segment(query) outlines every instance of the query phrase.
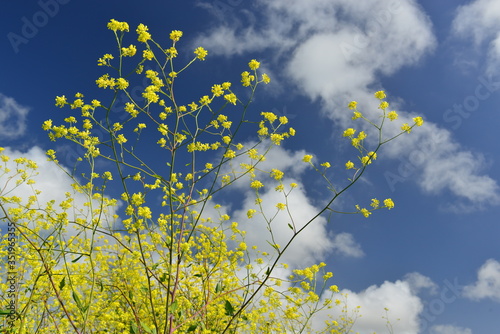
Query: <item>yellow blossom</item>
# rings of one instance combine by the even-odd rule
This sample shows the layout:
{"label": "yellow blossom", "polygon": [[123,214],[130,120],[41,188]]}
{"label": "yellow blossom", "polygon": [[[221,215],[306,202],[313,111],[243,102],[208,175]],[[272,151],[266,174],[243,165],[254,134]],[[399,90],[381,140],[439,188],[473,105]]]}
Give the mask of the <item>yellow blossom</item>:
{"label": "yellow blossom", "polygon": [[423,121],[422,117],[418,116],[420,117],[417,117],[413,118],[413,120],[417,126],[419,126],[423,125],[424,121]]}
{"label": "yellow blossom", "polygon": [[387,114],[387,118],[391,120],[392,121],[397,119],[398,117],[398,115],[396,111],[391,111]]}
{"label": "yellow blossom", "polygon": [[378,91],[373,95],[378,99],[382,99],[386,98],[386,95],[384,91]]}
{"label": "yellow blossom", "polygon": [[312,160],[313,156],[311,155],[304,155],[303,159],[301,160],[304,162],[310,162]]}
{"label": "yellow blossom", "polygon": [[205,58],[208,54],[208,51],[202,47],[197,47],[194,52],[199,60],[205,60]]}

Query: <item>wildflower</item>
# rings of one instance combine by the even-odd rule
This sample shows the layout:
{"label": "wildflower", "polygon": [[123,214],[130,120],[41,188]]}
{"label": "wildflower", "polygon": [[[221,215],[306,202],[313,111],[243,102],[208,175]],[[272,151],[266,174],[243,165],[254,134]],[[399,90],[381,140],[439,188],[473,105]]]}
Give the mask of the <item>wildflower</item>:
{"label": "wildflower", "polygon": [[135,45],[131,45],[127,48],[122,48],[121,50],[124,57],[128,56],[131,57],[135,55],[137,51],[137,49]]}
{"label": "wildflower", "polygon": [[175,42],[179,41],[183,34],[183,32],[178,30],[173,30],[170,34],[169,38]]}
{"label": "wildflower", "polygon": [[263,74],[262,75],[262,80],[265,84],[269,84],[271,80],[269,76],[265,73]]}
{"label": "wildflower", "polygon": [[411,132],[411,127],[407,124],[409,123],[405,123],[401,126],[401,130],[406,132],[409,133]]}
{"label": "wildflower", "polygon": [[286,208],[286,204],[282,203],[277,203],[276,206],[278,209],[279,210],[284,210]]}
{"label": "wildflower", "polygon": [[424,121],[423,121],[422,117],[418,116],[420,117],[417,117],[413,118],[413,120],[417,126],[419,126],[423,125]]}
{"label": "wildflower", "polygon": [[395,205],[393,201],[391,200],[393,199],[387,198],[389,199],[385,199],[384,202],[385,208],[386,206],[389,210],[390,209],[394,208]]}
{"label": "wildflower", "polygon": [[353,120],[363,117],[362,116],[362,114],[360,112],[356,111],[353,113],[352,121]]}
{"label": "wildflower", "polygon": [[261,181],[255,180],[251,182],[250,187],[256,189],[262,188],[264,185],[260,182]]}
{"label": "wildflower", "polygon": [[206,50],[202,47],[197,47],[194,52],[199,60],[205,60],[205,58],[208,54],[208,51]]}
{"label": "wildflower", "polygon": [[258,60],[253,59],[248,63],[249,67],[251,70],[255,70],[259,68],[260,66],[260,62],[256,61]]}
{"label": "wildflower", "polygon": [[375,97],[379,99],[383,99],[386,98],[386,95],[384,91],[377,91],[374,95]]}
{"label": "wildflower", "polygon": [[150,50],[144,50],[143,53],[143,58],[147,59],[148,60],[152,60],[154,57],[154,53]]}
{"label": "wildflower", "polygon": [[356,130],[352,128],[350,128],[346,129],[343,133],[344,138],[345,137],[349,137],[353,135],[355,135],[353,134],[357,131]]}
{"label": "wildflower", "polygon": [[389,103],[385,101],[384,101],[380,103],[379,108],[379,109],[383,109],[384,110],[388,108],[389,107]]}
{"label": "wildflower", "polygon": [[213,86],[211,90],[215,97],[216,96],[221,96],[224,92],[221,85],[217,84]]}
{"label": "wildflower", "polygon": [[67,101],[65,96],[64,95],[62,96],[56,96],[55,101],[56,101],[55,105],[60,107],[62,108],[66,103],[67,105]]}
{"label": "wildflower", "polygon": [[301,160],[304,162],[310,162],[312,160],[313,156],[311,155],[304,155],[303,159]]}
{"label": "wildflower", "polygon": [[139,36],[138,37],[138,41],[141,42],[145,42],[151,39],[151,34],[146,31],[148,31],[148,27],[141,23],[137,28],[136,31]]}
{"label": "wildflower", "polygon": [[257,211],[253,209],[249,209],[247,212],[247,216],[249,219],[252,218]]}
{"label": "wildflower", "polygon": [[372,163],[377,157],[377,154],[374,152],[369,152],[367,156],[362,157],[361,161],[363,165],[367,165]]}
{"label": "wildflower", "polygon": [[234,104],[232,105],[236,105],[237,99],[236,95],[233,93],[228,94],[224,95],[224,99],[228,101],[228,102]]}
{"label": "wildflower", "polygon": [[114,19],[111,19],[109,23],[107,25],[108,29],[115,31],[119,30],[120,31],[129,31],[129,27],[128,23],[124,22],[120,22]]}
{"label": "wildflower", "polygon": [[354,163],[350,161],[348,161],[345,165],[347,170],[348,169],[354,169],[355,167],[354,168]]}
{"label": "wildflower", "polygon": [[272,169],[270,175],[272,177],[276,180],[281,180],[283,178],[284,174],[283,172],[277,169]]}
{"label": "wildflower", "polygon": [[398,113],[397,115],[396,111],[391,111],[387,114],[387,118],[391,120],[392,121],[397,119],[398,117]]}
{"label": "wildflower", "polygon": [[356,109],[357,105],[357,102],[356,101],[352,101],[348,104],[348,108],[352,110]]}

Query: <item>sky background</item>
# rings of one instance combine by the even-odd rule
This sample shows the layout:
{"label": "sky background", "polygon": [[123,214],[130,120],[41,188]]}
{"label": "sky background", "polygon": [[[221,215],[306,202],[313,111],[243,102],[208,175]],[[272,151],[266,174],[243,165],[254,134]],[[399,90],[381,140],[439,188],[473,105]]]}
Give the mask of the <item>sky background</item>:
{"label": "sky background", "polygon": [[[96,66],[97,58],[116,50],[113,34],[105,26],[111,18],[130,23],[131,31],[125,44],[135,43],[135,29],[140,22],[147,25],[155,40],[169,44],[168,35],[173,29],[184,31],[184,36],[178,44],[180,61],[187,59],[195,47],[203,45],[209,52],[206,62],[195,65],[187,97],[195,97],[215,83],[226,81],[237,83],[249,60],[258,59],[273,81],[260,89],[250,112],[271,111],[288,117],[298,134],[269,155],[268,164],[279,164],[288,177],[301,185],[293,199],[296,216],[301,219],[309,218],[326,198],[316,175],[300,161],[305,153],[312,154],[317,164],[328,160],[333,166],[329,175],[341,185],[349,175],[342,166],[357,153],[341,136],[346,127],[358,127],[346,105],[351,100],[359,101],[359,110],[368,115],[376,115],[378,103],[372,93],[385,89],[391,106],[404,120],[420,115],[425,119],[425,125],[382,148],[376,162],[339,203],[338,208],[353,210],[354,204],[369,205],[371,198],[392,198],[396,204],[395,209],[377,211],[367,219],[359,215],[334,215],[328,223],[323,217],[296,243],[286,260],[298,266],[324,261],[335,275],[334,283],[350,295],[349,304],[362,306],[356,329],[362,333],[386,333],[383,307],[389,309],[395,333],[469,334],[496,333],[500,327],[500,189],[500,151],[497,137],[500,121],[500,2],[493,0],[455,1],[365,0],[273,0],[145,1],[43,0],[3,2],[0,14],[0,145],[12,156],[23,155],[40,161],[44,182],[38,184],[55,197],[67,190],[68,185],[50,164],[44,162],[43,151],[55,147],[61,154],[60,161],[70,167],[74,152],[62,143],[51,143],[40,125],[49,117],[57,125],[69,112],[54,107],[54,97],[82,92],[90,99],[101,94],[94,82],[104,71]],[[221,198],[225,210],[244,226],[253,227],[248,239],[259,244],[258,221],[247,222],[244,206],[252,199],[243,189],[237,189],[243,205]],[[274,200],[272,192],[264,192],[270,201]]]}

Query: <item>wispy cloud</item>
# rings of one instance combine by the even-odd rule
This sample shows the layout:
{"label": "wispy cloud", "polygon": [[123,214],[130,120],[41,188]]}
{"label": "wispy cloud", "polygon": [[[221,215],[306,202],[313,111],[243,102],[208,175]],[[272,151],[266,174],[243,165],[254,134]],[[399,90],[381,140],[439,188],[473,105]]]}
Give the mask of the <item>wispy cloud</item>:
{"label": "wispy cloud", "polygon": [[4,95],[0,92],[0,139],[15,139],[20,137],[25,134],[26,128],[26,118],[30,109],[17,103],[15,99]]}
{"label": "wispy cloud", "polygon": [[471,329],[467,328],[459,327],[451,325],[436,325],[430,328],[430,334],[472,334],[472,333]]}
{"label": "wispy cloud", "polygon": [[460,37],[467,38],[471,38],[474,42],[477,48],[486,43],[488,51],[487,56],[486,72],[490,74],[499,73],[500,57],[500,2],[493,0],[475,0],[466,5],[460,6],[457,11],[452,26],[454,34]]}

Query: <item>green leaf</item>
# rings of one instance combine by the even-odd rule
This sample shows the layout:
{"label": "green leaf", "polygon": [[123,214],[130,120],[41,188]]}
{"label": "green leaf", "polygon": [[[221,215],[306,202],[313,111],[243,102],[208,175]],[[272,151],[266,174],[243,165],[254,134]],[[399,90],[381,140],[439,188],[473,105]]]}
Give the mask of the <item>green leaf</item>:
{"label": "green leaf", "polygon": [[62,290],[64,288],[65,284],[65,277],[63,277],[61,281],[59,283],[59,290]]}
{"label": "green leaf", "polygon": [[187,330],[187,332],[191,332],[195,331],[198,326],[198,324],[192,324],[192,326],[191,324]]}
{"label": "green leaf", "polygon": [[79,310],[83,313],[84,313],[86,309],[83,305],[81,301],[79,296],[78,295],[74,290],[72,294],[73,299],[76,303]]}
{"label": "green leaf", "polygon": [[215,289],[215,293],[220,293],[222,290],[223,289],[222,286],[221,282],[218,282]]}
{"label": "green leaf", "polygon": [[161,283],[165,282],[168,276],[168,275],[165,271],[160,277],[159,279]]}
{"label": "green leaf", "polygon": [[266,274],[265,272],[266,276],[269,276],[271,274],[271,270],[269,266],[266,270]]}
{"label": "green leaf", "polygon": [[224,304],[225,310],[225,315],[229,316],[233,316],[235,311],[234,308],[228,300],[225,300],[225,306]]}
{"label": "green leaf", "polygon": [[293,230],[293,226],[289,223],[288,222],[288,227],[292,230]]}
{"label": "green leaf", "polygon": [[74,263],[81,259],[84,255],[85,254],[81,254],[80,256],[70,262]]}

